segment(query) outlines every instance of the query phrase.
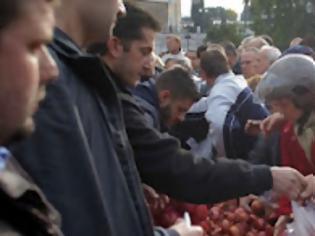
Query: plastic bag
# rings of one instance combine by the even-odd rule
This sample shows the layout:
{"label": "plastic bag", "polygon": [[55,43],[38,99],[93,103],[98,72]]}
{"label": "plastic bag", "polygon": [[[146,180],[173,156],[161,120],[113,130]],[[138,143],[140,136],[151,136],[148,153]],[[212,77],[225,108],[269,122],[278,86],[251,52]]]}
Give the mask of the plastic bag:
{"label": "plastic bag", "polygon": [[292,202],[292,208],[294,217],[294,221],[291,224],[287,225],[286,235],[291,236],[315,236],[315,204],[309,202],[306,206],[302,206],[295,202]]}

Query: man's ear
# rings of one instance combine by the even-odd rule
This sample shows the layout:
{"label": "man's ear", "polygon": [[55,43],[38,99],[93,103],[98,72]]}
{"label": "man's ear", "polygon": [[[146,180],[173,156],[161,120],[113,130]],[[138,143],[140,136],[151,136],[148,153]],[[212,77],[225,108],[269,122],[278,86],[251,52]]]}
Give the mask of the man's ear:
{"label": "man's ear", "polygon": [[160,108],[161,107],[163,107],[169,104],[171,99],[171,95],[169,90],[163,90],[161,91],[160,91],[158,95],[159,95]]}
{"label": "man's ear", "polygon": [[113,36],[113,37],[110,38],[107,43],[108,51],[108,52],[112,57],[116,58],[121,56],[123,52],[124,51],[123,46],[121,42],[121,40],[117,39],[119,38]]}

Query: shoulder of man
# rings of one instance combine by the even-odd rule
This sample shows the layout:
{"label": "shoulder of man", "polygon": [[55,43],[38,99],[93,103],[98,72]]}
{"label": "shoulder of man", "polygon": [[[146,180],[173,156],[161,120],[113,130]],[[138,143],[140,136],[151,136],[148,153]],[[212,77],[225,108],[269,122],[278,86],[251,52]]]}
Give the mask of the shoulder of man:
{"label": "shoulder of man", "polygon": [[[58,213],[48,201],[41,191],[33,182],[30,177],[22,168],[6,148],[0,147],[0,197],[1,201],[0,203],[2,211],[6,211],[7,210],[14,214],[19,212],[26,211],[26,215],[28,215],[36,221],[43,228],[47,231],[47,235],[62,235],[59,227],[61,224],[61,219]],[[0,219],[0,232],[10,230],[10,227],[6,227],[6,219]],[[20,222],[16,224],[25,224]]]}

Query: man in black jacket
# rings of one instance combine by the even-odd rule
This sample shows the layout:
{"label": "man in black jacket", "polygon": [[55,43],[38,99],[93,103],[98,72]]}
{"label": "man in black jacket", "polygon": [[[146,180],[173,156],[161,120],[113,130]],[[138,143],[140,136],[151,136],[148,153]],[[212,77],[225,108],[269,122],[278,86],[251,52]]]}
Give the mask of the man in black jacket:
{"label": "man in black jacket", "polygon": [[60,216],[47,200],[39,189],[6,148],[11,144],[21,138],[32,133],[35,126],[32,116],[36,111],[40,101],[44,98],[46,85],[57,77],[58,71],[56,65],[49,54],[45,44],[52,39],[54,20],[52,1],[46,0],[30,0],[26,1],[10,0],[1,0],[0,5],[0,105],[1,109],[0,124],[0,235],[22,235],[55,236],[62,235],[60,228]]}
{"label": "man in black jacket", "polygon": [[220,201],[249,194],[249,193],[258,194],[271,189],[279,193],[285,193],[295,200],[304,188],[305,181],[297,171],[289,168],[283,168],[251,165],[243,161],[231,161],[225,160],[215,163],[208,160],[194,158],[191,153],[180,148],[176,139],[160,133],[148,125],[142,110],[130,93],[129,88],[136,85],[141,69],[141,64],[148,60],[153,49],[155,34],[154,20],[146,13],[139,9],[131,7],[126,17],[119,19],[114,30],[114,36],[108,43],[107,53],[103,56],[103,60],[109,67],[120,90],[120,96],[122,103],[127,133],[134,152],[137,165],[143,182],[150,185],[159,191],[181,200],[197,203],[207,203]]}
{"label": "man in black jacket", "polygon": [[113,25],[117,13],[124,13],[123,4],[117,0],[89,1],[75,0],[63,1],[57,11],[57,27],[50,49],[60,71],[58,80],[54,83],[47,87],[47,96],[36,117],[36,121],[38,129],[30,139],[16,147],[16,156],[23,166],[31,175],[61,214],[63,219],[63,230],[65,235],[74,236],[82,235],[105,236],[127,235],[148,236],[153,235],[151,220],[145,204],[140,181],[125,131],[121,113],[121,107],[117,97],[116,91],[107,72],[98,58],[83,53],[80,49],[93,42],[104,41],[110,36],[110,29]]}

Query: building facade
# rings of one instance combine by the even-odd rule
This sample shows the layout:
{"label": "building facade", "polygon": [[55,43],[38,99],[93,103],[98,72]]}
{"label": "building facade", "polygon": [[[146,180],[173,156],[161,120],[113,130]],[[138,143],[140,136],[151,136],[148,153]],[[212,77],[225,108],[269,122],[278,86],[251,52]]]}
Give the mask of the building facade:
{"label": "building facade", "polygon": [[160,23],[162,27],[162,32],[165,33],[180,33],[181,29],[181,0],[129,0],[134,3],[138,6],[147,11],[155,17]]}

